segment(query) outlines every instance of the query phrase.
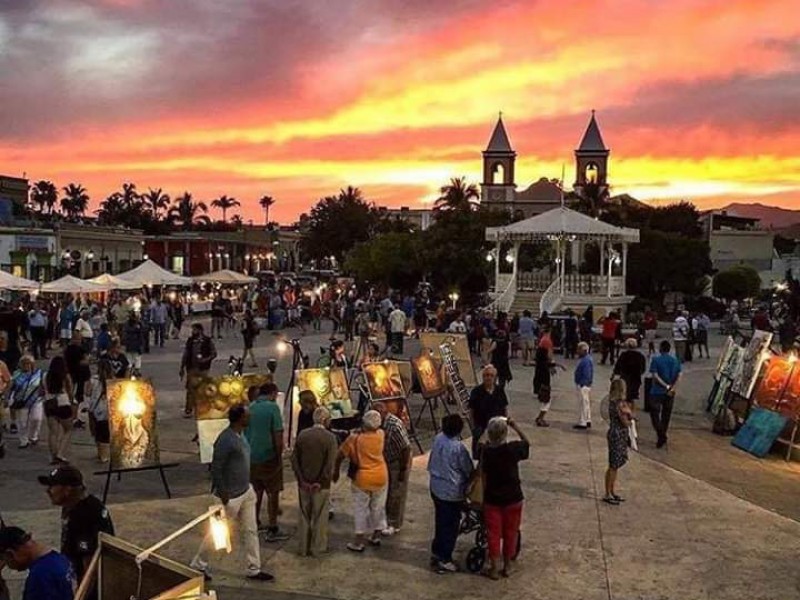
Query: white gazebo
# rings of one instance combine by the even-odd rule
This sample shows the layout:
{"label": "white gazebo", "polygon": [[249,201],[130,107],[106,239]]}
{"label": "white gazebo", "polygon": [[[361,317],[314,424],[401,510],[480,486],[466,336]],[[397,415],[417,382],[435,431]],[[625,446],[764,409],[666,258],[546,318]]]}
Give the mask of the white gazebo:
{"label": "white gazebo", "polygon": [[[639,242],[639,230],[615,226],[562,206],[533,217],[506,226],[486,228],[485,239],[495,243],[495,249],[487,258],[495,263],[495,281],[492,308],[508,312],[527,309],[537,315],[546,310],[549,314],[568,307],[578,311],[592,304],[599,312],[615,310],[623,312],[633,298],[626,293],[625,282],[627,271],[628,244]],[[519,249],[524,244],[550,245],[555,257],[550,266],[533,272],[522,272],[518,270]],[[596,244],[599,248],[599,274],[581,274],[578,270],[587,244]],[[501,262],[511,263],[511,273],[501,273]],[[505,260],[500,257],[505,247]]]}

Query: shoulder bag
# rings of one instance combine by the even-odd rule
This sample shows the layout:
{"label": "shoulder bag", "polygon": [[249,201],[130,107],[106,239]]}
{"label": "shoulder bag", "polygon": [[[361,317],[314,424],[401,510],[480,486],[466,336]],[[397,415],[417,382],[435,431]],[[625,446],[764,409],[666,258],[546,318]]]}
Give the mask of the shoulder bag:
{"label": "shoulder bag", "polygon": [[471,475],[466,488],[466,497],[471,505],[482,506],[484,500],[485,474],[483,468],[483,449],[481,449],[479,456],[478,465]]}

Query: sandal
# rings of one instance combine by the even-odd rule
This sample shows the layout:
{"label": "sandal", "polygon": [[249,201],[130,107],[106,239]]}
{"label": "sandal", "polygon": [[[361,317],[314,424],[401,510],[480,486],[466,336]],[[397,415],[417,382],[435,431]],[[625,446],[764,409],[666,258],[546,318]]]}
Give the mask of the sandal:
{"label": "sandal", "polygon": [[611,496],[606,496],[601,500],[605,503],[610,504],[608,505],[618,506],[620,503],[615,497]]}
{"label": "sandal", "polygon": [[353,552],[359,553],[363,553],[366,547],[362,544],[357,544],[352,542],[348,542],[346,546],[347,549]]}
{"label": "sandal", "polygon": [[612,494],[612,497],[619,503],[626,501],[624,500],[626,499],[622,497],[615,494]]}

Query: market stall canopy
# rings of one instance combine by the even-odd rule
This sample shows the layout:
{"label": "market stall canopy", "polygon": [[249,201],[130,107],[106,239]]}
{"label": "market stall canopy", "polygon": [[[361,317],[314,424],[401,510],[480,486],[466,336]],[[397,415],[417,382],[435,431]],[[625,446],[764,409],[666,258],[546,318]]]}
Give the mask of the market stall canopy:
{"label": "market stall canopy", "polygon": [[95,293],[104,292],[110,289],[106,286],[102,285],[78,278],[71,275],[67,275],[59,279],[46,283],[41,286],[41,293]]}
{"label": "market stall canopy", "polygon": [[110,290],[128,290],[141,289],[141,286],[133,282],[126,281],[110,274],[106,273],[99,276],[89,279],[89,281],[103,286]]}
{"label": "market stall canopy", "polygon": [[193,282],[191,278],[178,275],[161,267],[151,260],[146,260],[136,267],[128,271],[117,276],[118,279],[137,284],[138,287],[149,286],[191,286]]}
{"label": "market stall canopy", "polygon": [[258,279],[238,272],[226,269],[225,269],[194,277],[195,282],[204,283],[215,283],[239,285],[245,285],[258,282]]}
{"label": "market stall canopy", "polygon": [[15,276],[0,269],[0,289],[19,291],[17,290],[33,290],[38,289],[40,285],[38,282]]}
{"label": "market stall canopy", "polygon": [[527,219],[503,227],[490,227],[486,229],[485,237],[486,241],[500,241],[531,242],[552,240],[560,238],[569,238],[581,240],[604,240],[612,242],[639,242],[639,230],[635,229],[615,226],[565,207],[559,207]]}

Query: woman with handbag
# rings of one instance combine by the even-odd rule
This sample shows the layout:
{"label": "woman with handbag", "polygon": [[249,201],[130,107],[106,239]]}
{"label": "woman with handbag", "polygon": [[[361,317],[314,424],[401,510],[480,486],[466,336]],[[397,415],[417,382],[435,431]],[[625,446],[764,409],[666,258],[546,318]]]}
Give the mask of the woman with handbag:
{"label": "woman with handbag", "polygon": [[468,450],[462,443],[460,438],[464,425],[463,417],[454,413],[445,416],[442,420],[442,430],[434,439],[427,467],[430,477],[430,491],[435,511],[434,537],[431,546],[431,566],[437,574],[453,573],[458,571],[452,556],[459,532],[462,510],[466,497],[467,487],[473,474],[473,463]]}
{"label": "woman with handbag", "polygon": [[70,442],[75,412],[73,382],[68,372],[66,362],[63,356],[58,355],[52,359],[44,379],[44,386],[45,398],[44,409],[48,427],[48,444],[53,465],[66,462],[65,454]]}
{"label": "woman with handbag", "polygon": [[[489,422],[487,429],[488,443],[481,446],[481,466],[484,478],[484,495],[483,516],[487,534],[489,567],[485,573],[491,580],[497,580],[501,576],[508,577],[510,573],[510,563],[518,555],[519,533],[524,499],[520,481],[518,463],[529,458],[530,450],[530,441],[513,420],[505,417],[494,417]],[[520,439],[509,442],[507,438],[509,428],[513,429]],[[497,567],[501,554],[502,545],[503,568],[499,573]]]}
{"label": "woman with handbag", "polygon": [[369,410],[363,415],[361,432],[352,433],[341,446],[337,458],[333,481],[338,481],[341,464],[346,458],[349,462],[348,475],[352,482],[355,529],[355,540],[347,544],[347,550],[359,553],[364,552],[366,540],[373,546],[380,546],[382,531],[387,528],[385,508],[388,484],[388,471],[384,456],[384,433],[381,429],[382,417],[377,411]]}
{"label": "woman with handbag", "polygon": [[15,411],[19,436],[19,448],[23,449],[37,444],[41,425],[43,418],[43,372],[35,367],[35,360],[30,354],[24,354],[19,362],[19,368],[13,375],[10,386],[8,399],[10,407]]}

